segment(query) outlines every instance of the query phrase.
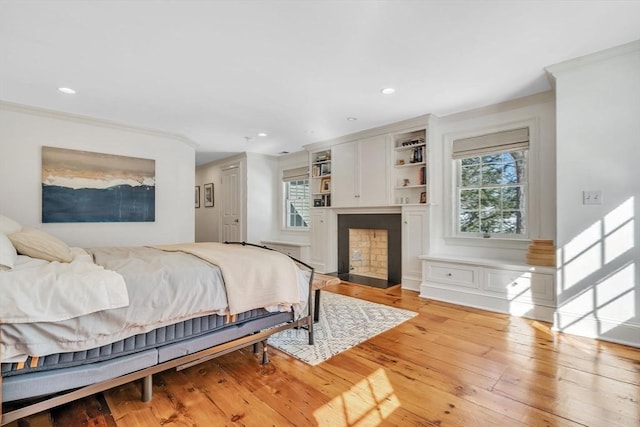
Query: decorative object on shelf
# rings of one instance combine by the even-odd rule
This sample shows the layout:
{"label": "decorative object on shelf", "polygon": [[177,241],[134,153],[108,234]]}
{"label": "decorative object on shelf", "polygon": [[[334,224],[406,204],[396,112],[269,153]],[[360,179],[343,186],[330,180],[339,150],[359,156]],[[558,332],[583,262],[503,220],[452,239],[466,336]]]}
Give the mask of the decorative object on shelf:
{"label": "decorative object on shelf", "polygon": [[553,240],[545,239],[533,239],[531,244],[528,246],[528,250],[526,254],[526,262],[531,265],[546,266],[555,266],[555,247],[553,244]]}
{"label": "decorative object on shelf", "polygon": [[402,185],[406,187],[406,186],[410,185],[410,179],[406,178],[404,180],[403,178],[403,183]]}
{"label": "decorative object on shelf", "polygon": [[424,138],[415,138],[413,139],[407,140],[402,142],[401,145],[402,146],[409,146],[413,145],[422,144],[426,141],[425,140]]}
{"label": "decorative object on shelf", "polygon": [[322,199],[314,199],[314,207],[322,207]]}
{"label": "decorative object on shelf", "polygon": [[195,186],[195,208],[200,208],[200,186]]}
{"label": "decorative object on shelf", "polygon": [[214,205],[214,184],[212,183],[208,183],[204,185],[204,206],[207,207],[213,207]]}
{"label": "decorative object on shelf", "polygon": [[410,163],[422,163],[423,161],[423,147],[417,147],[412,150],[412,154],[411,156]]}
{"label": "decorative object on shelf", "polygon": [[320,184],[320,192],[323,193],[329,193],[331,190],[331,178],[327,177],[323,177]]}
{"label": "decorative object on shelf", "polygon": [[400,159],[397,161],[397,165],[404,165],[405,163],[404,159]]}
{"label": "decorative object on shelf", "polygon": [[426,192],[421,192],[420,197],[420,202],[421,204],[425,204],[426,202]]}

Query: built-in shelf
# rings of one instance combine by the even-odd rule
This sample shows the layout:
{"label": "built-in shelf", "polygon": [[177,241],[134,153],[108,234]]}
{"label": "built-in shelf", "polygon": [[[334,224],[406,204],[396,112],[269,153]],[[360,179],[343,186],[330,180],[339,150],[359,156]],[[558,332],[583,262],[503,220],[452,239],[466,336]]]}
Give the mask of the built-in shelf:
{"label": "built-in shelf", "polygon": [[325,150],[317,151],[311,153],[311,207],[331,207],[331,152],[330,148]]}
{"label": "built-in shelf", "polygon": [[427,130],[424,128],[412,131],[400,133],[393,135],[393,163],[394,165],[392,181],[393,189],[393,203],[400,205],[407,205],[426,204],[428,199],[427,188],[427,170],[428,164],[427,151]]}

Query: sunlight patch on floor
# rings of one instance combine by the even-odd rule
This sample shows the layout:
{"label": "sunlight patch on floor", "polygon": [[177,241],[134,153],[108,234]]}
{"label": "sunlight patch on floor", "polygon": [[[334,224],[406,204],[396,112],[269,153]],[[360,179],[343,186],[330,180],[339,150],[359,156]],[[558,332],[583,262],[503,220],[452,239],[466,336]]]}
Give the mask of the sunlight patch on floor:
{"label": "sunlight patch on floor", "polygon": [[314,416],[319,426],[335,427],[368,426],[376,426],[392,414],[394,410],[400,407],[400,403],[384,370],[379,369],[366,378],[354,385],[348,390],[337,396],[314,412]]}

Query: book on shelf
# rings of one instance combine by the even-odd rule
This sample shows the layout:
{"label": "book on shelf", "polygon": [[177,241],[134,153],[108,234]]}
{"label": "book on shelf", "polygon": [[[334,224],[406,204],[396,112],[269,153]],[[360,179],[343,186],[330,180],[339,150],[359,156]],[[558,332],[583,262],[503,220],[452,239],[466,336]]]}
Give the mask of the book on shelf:
{"label": "book on shelf", "polygon": [[421,167],[420,167],[418,180],[421,186],[426,184],[426,168],[427,167],[423,166]]}

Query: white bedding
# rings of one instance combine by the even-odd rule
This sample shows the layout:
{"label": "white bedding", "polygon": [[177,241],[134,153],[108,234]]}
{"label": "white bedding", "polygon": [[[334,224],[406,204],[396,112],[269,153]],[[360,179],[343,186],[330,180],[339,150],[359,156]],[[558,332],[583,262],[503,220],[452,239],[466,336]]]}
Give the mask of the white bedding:
{"label": "white bedding", "polygon": [[[97,248],[88,250],[96,257],[96,261],[107,269],[117,271],[125,278],[130,305],[124,307],[99,311],[60,321],[29,323],[12,323],[0,325],[0,354],[2,363],[26,361],[27,356],[41,356],[57,353],[86,350],[108,344],[138,334],[188,319],[211,314],[225,314],[229,312],[225,288],[219,268],[194,256],[179,252],[166,252],[150,248]],[[300,299],[300,305],[303,309],[308,299],[308,279],[302,271],[297,270],[297,283]],[[270,311],[285,311],[285,306],[266,307]],[[42,265],[55,264],[44,261]],[[34,294],[26,294],[30,299]],[[67,298],[65,293],[60,299]]]}
{"label": "white bedding", "polygon": [[108,309],[113,309],[127,306],[129,302],[126,285],[123,277],[114,271],[106,270],[101,266],[94,264],[90,256],[81,248],[75,248],[72,252],[73,259],[71,263],[50,262],[19,255],[12,271],[0,271],[0,323],[24,323],[60,321]]}
{"label": "white bedding", "polygon": [[280,306],[287,310],[293,305],[295,312],[299,313],[300,292],[296,282],[296,265],[289,257],[278,252],[248,245],[228,244],[213,242],[194,243],[154,246],[155,248],[167,251],[178,251],[191,254],[218,266],[221,270],[225,282],[229,311],[231,315],[258,308]]}

